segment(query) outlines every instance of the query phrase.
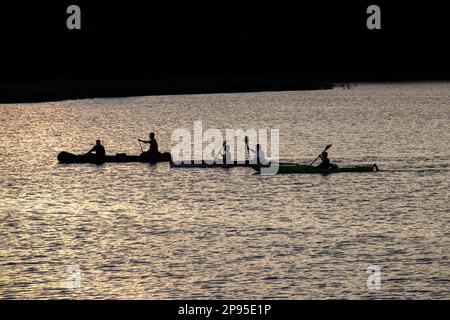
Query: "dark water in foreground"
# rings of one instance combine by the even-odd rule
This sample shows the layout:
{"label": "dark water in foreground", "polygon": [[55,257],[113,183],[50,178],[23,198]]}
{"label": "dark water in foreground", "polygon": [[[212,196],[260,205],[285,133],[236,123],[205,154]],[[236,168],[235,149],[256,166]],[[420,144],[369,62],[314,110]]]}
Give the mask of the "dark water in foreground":
{"label": "dark water in foreground", "polygon": [[[329,298],[450,298],[449,226],[450,152],[450,83],[362,85],[350,90],[150,97],[72,101],[36,104],[0,105],[0,239],[0,298],[230,298],[284,298],[288,299]],[[140,151],[136,138],[145,138],[149,131],[156,131],[161,149],[171,150],[170,133],[181,126],[191,129],[195,120],[202,120],[205,128],[276,128],[280,130],[282,160],[305,162],[314,158],[325,144],[334,143],[329,155],[340,165],[375,163],[387,171],[375,174],[291,175],[262,177],[245,168],[226,170],[175,170],[164,164],[150,166],[145,164],[59,165],[55,157],[60,150],[85,152],[97,137],[102,138],[109,153],[124,152],[135,154]],[[381,268],[381,289],[372,291],[367,288],[367,268],[372,265]],[[81,279],[74,290],[67,289],[72,280],[67,268],[81,271]]]}

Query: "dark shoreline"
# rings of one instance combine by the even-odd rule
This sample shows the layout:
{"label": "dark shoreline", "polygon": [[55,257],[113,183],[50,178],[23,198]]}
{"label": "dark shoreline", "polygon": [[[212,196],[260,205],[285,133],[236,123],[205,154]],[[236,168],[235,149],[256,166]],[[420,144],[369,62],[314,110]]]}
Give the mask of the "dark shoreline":
{"label": "dark shoreline", "polygon": [[171,78],[149,79],[111,79],[105,80],[101,79],[79,80],[68,79],[36,80],[19,81],[7,83],[0,83],[0,103],[24,103],[56,101],[77,99],[158,95],[204,94],[213,93],[280,91],[323,90],[333,88],[333,83],[307,82],[291,78],[278,78],[243,78],[237,79],[215,78]]}

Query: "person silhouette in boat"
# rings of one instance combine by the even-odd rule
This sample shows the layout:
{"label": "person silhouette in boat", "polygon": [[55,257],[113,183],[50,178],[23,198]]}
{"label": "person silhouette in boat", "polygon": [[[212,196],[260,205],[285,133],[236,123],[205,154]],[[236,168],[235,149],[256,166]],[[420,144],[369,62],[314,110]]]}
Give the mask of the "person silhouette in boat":
{"label": "person silhouette in boat", "polygon": [[102,159],[104,158],[106,154],[104,146],[103,147],[100,140],[96,140],[96,144],[88,153],[87,151],[87,155],[95,155],[96,158]]}
{"label": "person silhouette in boat", "polygon": [[323,161],[318,165],[318,168],[325,169],[325,170],[336,169],[337,167],[337,165],[331,163],[328,157],[328,153],[325,151],[320,155],[320,159]]}
{"label": "person silhouette in boat", "polygon": [[223,143],[223,151],[222,155],[223,159],[223,164],[231,164],[235,163],[232,161],[231,149],[230,144],[229,146],[225,140]]}
{"label": "person silhouette in boat", "polygon": [[[248,149],[250,159],[254,161],[255,159],[257,164],[262,164],[264,161],[265,163],[265,154],[260,144],[257,144],[256,146],[256,150],[253,150],[249,148],[248,143],[247,142],[247,151]],[[254,157],[250,157],[250,151],[254,153]]]}
{"label": "person silhouette in boat", "polygon": [[147,152],[143,152],[141,156],[148,157],[151,161],[155,161],[159,158],[160,154],[158,147],[158,144],[155,138],[155,134],[156,133],[152,132],[149,135],[149,139],[148,141],[140,139],[138,139],[138,141],[146,144],[149,144],[149,148]]}

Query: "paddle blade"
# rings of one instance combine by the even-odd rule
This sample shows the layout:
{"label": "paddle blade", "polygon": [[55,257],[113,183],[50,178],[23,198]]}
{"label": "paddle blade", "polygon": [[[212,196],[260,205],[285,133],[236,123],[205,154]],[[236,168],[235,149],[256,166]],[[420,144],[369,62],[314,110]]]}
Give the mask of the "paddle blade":
{"label": "paddle blade", "polygon": [[330,144],[326,146],[325,151],[326,151],[332,147],[332,144]]}

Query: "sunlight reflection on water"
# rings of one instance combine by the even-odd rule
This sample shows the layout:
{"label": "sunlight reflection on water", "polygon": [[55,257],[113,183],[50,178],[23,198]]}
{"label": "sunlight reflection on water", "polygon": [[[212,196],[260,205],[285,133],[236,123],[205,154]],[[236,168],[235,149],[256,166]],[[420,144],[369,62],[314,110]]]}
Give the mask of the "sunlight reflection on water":
{"label": "sunlight reflection on water", "polygon": [[[450,84],[446,83],[426,84],[361,85],[352,90],[147,97],[72,101],[36,104],[0,105],[0,145],[2,149],[0,168],[0,298],[288,298],[450,298],[449,231]],[[144,164],[58,165],[56,158],[58,151],[85,152],[98,137],[102,139],[109,153],[137,154],[140,150],[136,140],[147,136],[149,131],[156,131],[161,150],[170,150],[170,133],[181,126],[191,130],[194,120],[203,120],[205,128],[280,128],[282,160],[306,162],[314,158],[325,144],[334,143],[329,156],[339,164],[378,163],[381,169],[411,169],[373,174],[340,174],[327,176],[289,175],[262,178],[246,168],[227,170],[176,170],[163,163],[153,166]],[[382,289],[373,293],[366,288],[368,265],[379,265],[382,270]],[[68,266],[80,265],[82,287],[72,290],[67,289]]]}

